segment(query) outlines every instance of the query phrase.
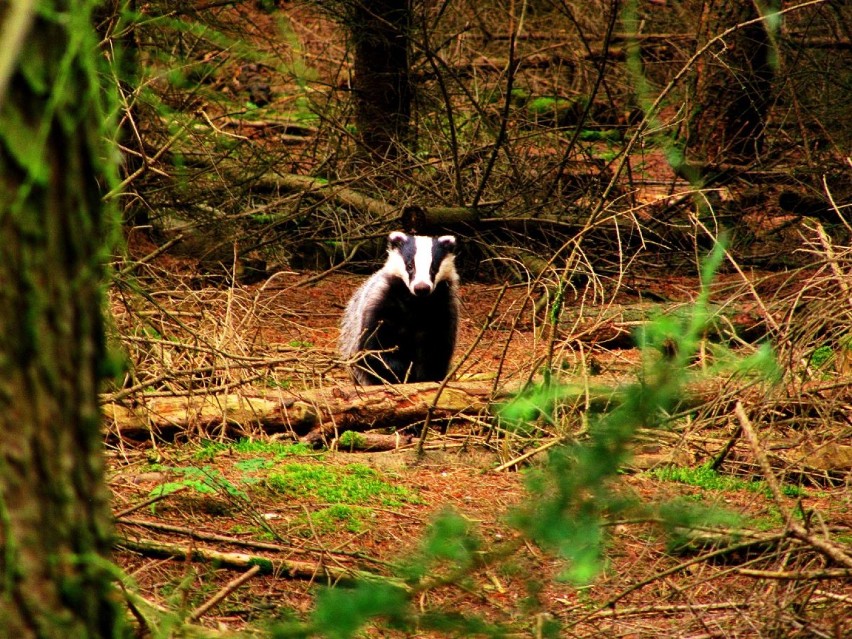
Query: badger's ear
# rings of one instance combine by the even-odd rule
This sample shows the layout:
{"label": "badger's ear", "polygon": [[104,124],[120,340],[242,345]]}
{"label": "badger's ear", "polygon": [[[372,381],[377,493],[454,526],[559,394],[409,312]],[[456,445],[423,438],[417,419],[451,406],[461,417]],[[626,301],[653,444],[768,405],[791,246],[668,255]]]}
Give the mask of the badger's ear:
{"label": "badger's ear", "polygon": [[403,233],[398,231],[394,231],[389,234],[388,239],[388,243],[390,248],[395,248],[397,249],[404,245],[407,240],[407,236]]}
{"label": "badger's ear", "polygon": [[437,238],[438,244],[446,251],[451,253],[455,251],[456,245],[456,237],[449,235],[444,235]]}

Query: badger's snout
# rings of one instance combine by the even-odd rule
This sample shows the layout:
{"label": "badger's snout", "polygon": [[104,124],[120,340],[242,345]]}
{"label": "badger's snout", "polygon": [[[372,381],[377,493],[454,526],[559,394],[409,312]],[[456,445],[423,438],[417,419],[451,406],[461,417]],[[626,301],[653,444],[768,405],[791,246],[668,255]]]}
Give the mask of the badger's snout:
{"label": "badger's snout", "polygon": [[429,295],[432,291],[432,287],[430,284],[423,282],[417,282],[412,287],[412,291],[415,296],[420,297],[424,297]]}

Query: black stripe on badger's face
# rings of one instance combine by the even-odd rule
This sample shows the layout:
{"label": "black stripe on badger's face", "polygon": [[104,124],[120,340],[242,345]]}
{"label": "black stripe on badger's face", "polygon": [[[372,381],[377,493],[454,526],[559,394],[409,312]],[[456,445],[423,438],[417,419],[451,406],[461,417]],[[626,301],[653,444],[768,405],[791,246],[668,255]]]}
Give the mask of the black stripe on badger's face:
{"label": "black stripe on badger's face", "polygon": [[425,236],[410,236],[400,232],[394,232],[389,235],[389,257],[386,266],[394,274],[403,279],[410,291],[417,296],[425,296],[431,293],[437,283],[445,279],[451,279],[455,276],[454,264],[454,252],[457,240],[452,236],[443,236],[436,238]]}

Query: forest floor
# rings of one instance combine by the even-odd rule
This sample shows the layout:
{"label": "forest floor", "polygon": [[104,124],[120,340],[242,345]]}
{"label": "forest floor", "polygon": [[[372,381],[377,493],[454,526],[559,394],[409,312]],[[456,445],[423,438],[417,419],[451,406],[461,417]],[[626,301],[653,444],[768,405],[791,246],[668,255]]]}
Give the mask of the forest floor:
{"label": "forest floor", "polygon": [[[556,578],[567,565],[526,540],[509,523],[513,508],[526,503],[525,477],[546,458],[546,452],[498,473],[495,466],[556,437],[546,426],[524,437],[492,430],[492,418],[487,414],[452,421],[444,432],[430,431],[424,457],[418,457],[413,444],[385,452],[361,453],[294,446],[291,439],[254,430],[239,442],[189,428],[170,442],[110,438],[108,460],[119,542],[117,560],[148,601],[219,630],[263,629],[276,621],[307,617],[319,584],[337,583],[354,569],[395,576],[421,554],[431,521],[451,508],[478,534],[485,559],[462,580],[424,590],[414,604],[422,611],[440,608],[504,623],[520,636],[540,636],[550,619],[560,620],[565,637],[677,637],[848,636],[852,629],[852,579],[795,580],[788,576],[798,571],[824,571],[832,565],[802,544],[768,539],[785,529],[778,504],[768,494],[744,441],[739,442],[716,481],[656,476],[653,467],[696,468],[712,459],[734,432],[733,418],[723,416],[689,427],[689,417],[668,435],[637,440],[635,463],[620,476],[619,490],[648,503],[680,498],[737,516],[713,532],[729,541],[693,545],[674,553],[659,530],[649,523],[620,523],[609,528],[605,570],[590,585],[579,587]],[[288,378],[284,370],[264,379],[266,388],[350,384],[341,366],[331,366],[338,323],[345,301],[364,277],[334,274],[300,287],[307,273],[282,273],[266,283],[231,289],[201,289],[170,298],[171,312],[197,327],[205,343],[217,343],[232,351],[249,341],[253,353],[302,348],[304,362],[317,361],[313,375]],[[459,374],[468,378],[492,379],[501,360],[505,383],[522,382],[547,353],[546,333],[523,308],[528,292],[524,287],[509,288],[494,311],[501,286],[468,282],[462,286],[463,307],[457,356],[479,341]],[[848,547],[852,540],[852,519],[849,486],[837,473],[798,475],[794,463],[778,469],[796,489],[782,507],[806,514],[818,529],[830,531]],[[635,348],[610,348],[559,339],[554,356],[564,370],[575,372],[592,369],[595,384],[635,382],[640,354]],[[698,285],[694,277],[650,277],[617,298],[624,306],[645,299],[690,301]],[[792,424],[785,432],[771,431],[772,441],[801,457],[828,441],[849,444],[848,426],[839,423],[836,431],[815,433]],[[251,566],[214,553],[243,553],[281,563],[269,574],[254,574],[237,588],[231,582]],[[743,537],[723,531],[738,527],[768,537],[759,550],[741,550],[714,556],[719,547]],[[222,589],[235,588],[209,609],[195,611]],[[566,421],[573,433],[582,428],[581,412]],[[393,632],[373,627],[370,636],[393,636]],[[164,271],[181,267],[162,257]],[[592,301],[585,312],[593,315],[602,309]],[[787,578],[767,578],[770,571],[786,574]],[[738,287],[722,278],[722,290]],[[425,631],[414,636],[447,636]],[[743,574],[749,567],[765,573]]]}

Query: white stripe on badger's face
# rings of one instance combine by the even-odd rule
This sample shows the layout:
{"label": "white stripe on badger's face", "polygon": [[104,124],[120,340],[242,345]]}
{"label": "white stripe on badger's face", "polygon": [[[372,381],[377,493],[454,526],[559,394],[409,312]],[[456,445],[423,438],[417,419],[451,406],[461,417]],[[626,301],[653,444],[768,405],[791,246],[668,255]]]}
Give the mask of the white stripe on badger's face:
{"label": "white stripe on badger's face", "polygon": [[434,284],[444,281],[448,281],[457,284],[459,277],[455,269],[455,257],[456,237],[449,235],[437,237],[436,242],[441,248],[444,255],[437,272],[434,277]]}
{"label": "white stripe on badger's face", "polygon": [[398,277],[408,286],[409,284],[409,278],[404,258],[399,249],[392,247],[389,251],[387,260],[382,270],[386,271],[391,275]]}
{"label": "white stripe on badger's face", "polygon": [[409,289],[415,294],[415,290],[418,285],[428,285],[430,293],[434,286],[431,275],[432,255],[432,247],[433,241],[431,237],[421,236],[414,236],[415,243],[414,262],[414,269],[413,278],[408,283]]}

